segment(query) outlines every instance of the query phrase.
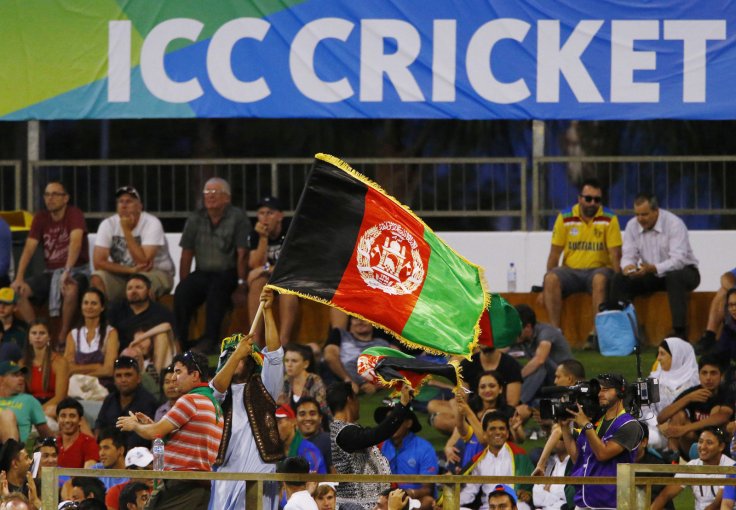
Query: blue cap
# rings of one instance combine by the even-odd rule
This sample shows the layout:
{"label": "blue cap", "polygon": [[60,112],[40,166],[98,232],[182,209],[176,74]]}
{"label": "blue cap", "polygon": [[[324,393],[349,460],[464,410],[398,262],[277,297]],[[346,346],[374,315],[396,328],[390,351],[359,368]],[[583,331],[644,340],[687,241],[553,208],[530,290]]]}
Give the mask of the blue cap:
{"label": "blue cap", "polygon": [[504,484],[497,484],[493,489],[488,495],[489,498],[495,495],[505,494],[509,496],[512,500],[512,504],[517,504],[517,497],[516,493],[512,487],[508,485]]}

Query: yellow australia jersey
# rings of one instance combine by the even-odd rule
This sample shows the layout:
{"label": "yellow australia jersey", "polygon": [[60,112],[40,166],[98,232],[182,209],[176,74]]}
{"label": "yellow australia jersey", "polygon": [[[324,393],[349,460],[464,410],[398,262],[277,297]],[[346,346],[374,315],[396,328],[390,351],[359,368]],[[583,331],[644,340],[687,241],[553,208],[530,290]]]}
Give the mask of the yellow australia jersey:
{"label": "yellow australia jersey", "polygon": [[563,265],[575,269],[592,269],[602,267],[611,267],[612,265],[608,249],[622,245],[622,239],[618,220],[614,212],[601,206],[592,221],[586,222],[581,217],[578,203],[570,208],[560,212],[555,223],[551,241],[553,245],[563,247]]}

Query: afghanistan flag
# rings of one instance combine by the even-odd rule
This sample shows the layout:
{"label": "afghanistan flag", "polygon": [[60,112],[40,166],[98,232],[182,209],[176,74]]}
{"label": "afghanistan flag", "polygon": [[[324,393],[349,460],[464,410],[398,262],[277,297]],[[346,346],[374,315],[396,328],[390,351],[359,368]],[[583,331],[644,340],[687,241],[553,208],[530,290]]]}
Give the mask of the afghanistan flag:
{"label": "afghanistan flag", "polygon": [[368,321],[392,334],[409,346],[432,352],[470,356],[480,332],[479,320],[488,303],[482,269],[466,260],[449,247],[427,226],[407,208],[349,165],[333,156],[318,153],[268,285],[281,293],[288,293],[328,304]]}
{"label": "afghanistan flag", "polygon": [[458,361],[452,361],[445,363],[438,363],[426,360],[417,359],[410,355],[388,347],[373,347],[363,351],[357,362],[358,374],[371,383],[400,391],[403,384],[409,384],[412,389],[417,390],[431,378],[441,377],[446,379],[458,388],[462,380],[460,374],[460,369]]}
{"label": "afghanistan flag", "polygon": [[495,293],[491,295],[490,306],[484,312],[480,320],[481,334],[477,343],[500,348],[504,348],[513,345],[521,332],[522,327],[520,318],[516,308],[500,295]]}

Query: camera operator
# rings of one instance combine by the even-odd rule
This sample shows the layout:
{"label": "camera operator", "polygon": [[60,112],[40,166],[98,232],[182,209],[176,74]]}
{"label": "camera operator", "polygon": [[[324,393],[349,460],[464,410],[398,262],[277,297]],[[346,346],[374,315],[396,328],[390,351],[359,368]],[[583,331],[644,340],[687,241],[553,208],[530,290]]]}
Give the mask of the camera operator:
{"label": "camera operator", "polygon": [[[594,424],[591,417],[587,417],[579,403],[577,411],[569,410],[576,428],[581,430],[576,440],[572,435],[568,419],[560,422],[565,446],[574,464],[571,476],[616,476],[618,463],[634,463],[637,449],[643,437],[643,431],[638,421],[625,411],[624,400],[626,392],[626,382],[620,374],[600,374],[597,379],[600,385],[598,399],[603,416]],[[602,509],[616,508],[616,486],[612,485],[588,486],[577,486],[574,500],[577,508]]]}

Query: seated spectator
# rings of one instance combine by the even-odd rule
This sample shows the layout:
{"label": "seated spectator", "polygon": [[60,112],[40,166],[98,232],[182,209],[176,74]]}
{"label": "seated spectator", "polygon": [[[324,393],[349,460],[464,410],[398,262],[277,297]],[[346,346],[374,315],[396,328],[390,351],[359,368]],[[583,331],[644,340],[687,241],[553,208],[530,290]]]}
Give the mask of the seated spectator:
{"label": "seated spectator", "polygon": [[[532,494],[535,508],[543,510],[556,510],[562,508],[565,504],[570,508],[574,508],[574,486],[562,484],[554,484],[540,483],[533,486]],[[563,442],[561,434],[558,434],[553,454],[549,458],[542,470],[542,476],[553,477],[561,477],[570,476],[573,466],[573,464]]]}
{"label": "seated spectator", "polygon": [[141,384],[142,388],[152,395],[157,404],[162,401],[162,395],[159,381],[160,377],[155,371],[151,362],[146,365],[146,361],[141,351],[136,348],[128,347],[120,351],[118,358],[123,357],[129,357],[135,360],[139,367],[145,367],[145,369],[141,368],[140,374],[141,376]]}
{"label": "seated spectator", "polygon": [[[248,235],[248,246],[250,250],[248,261],[249,272],[247,280],[248,288],[248,305],[250,322],[252,323],[259,305],[261,292],[268,280],[279,257],[282,245],[290,224],[289,220],[284,218],[280,201],[274,197],[264,197],[257,206],[257,222],[254,228]],[[285,345],[293,341],[292,337],[298,318],[299,306],[297,297],[293,295],[283,294],[278,296],[279,314],[279,335],[281,343]],[[263,327],[259,326],[256,330],[256,343],[263,346]]]}
{"label": "seated spectator", "polygon": [[491,411],[496,411],[502,413],[509,419],[514,416],[516,410],[506,404],[504,394],[504,384],[498,371],[490,371],[483,374],[478,380],[478,385],[474,390],[471,397],[467,401],[464,392],[458,392],[456,399],[456,406],[458,410],[455,416],[456,423],[453,431],[445,445],[445,454],[448,464],[448,470],[456,473],[477,453],[483,448],[485,441],[482,433],[474,434],[469,434],[466,440],[462,439],[467,420],[475,433],[483,430],[479,425],[486,414]]}
{"label": "seated spectator", "polygon": [[534,400],[539,389],[543,386],[552,384],[557,364],[573,357],[569,344],[559,329],[547,324],[537,322],[535,312],[527,305],[516,305],[522,325],[522,330],[517,341],[517,346],[521,349],[528,360],[521,370],[522,380],[521,402],[528,404]]}
{"label": "seated spectator", "polygon": [[[399,428],[389,439],[382,444],[380,450],[389,463],[392,474],[413,475],[438,475],[439,468],[437,455],[432,445],[425,439],[416,435],[423,428],[413,410],[409,410],[408,414]],[[410,498],[420,501],[422,510],[429,510],[433,508],[435,503],[433,484],[422,484],[400,483],[397,486],[405,491]],[[374,413],[374,420],[378,423],[383,422],[389,411],[389,407],[377,407]]]}
{"label": "seated spectator", "polygon": [[660,401],[642,411],[648,428],[649,442],[652,448],[659,450],[667,448],[667,439],[660,433],[657,421],[657,417],[663,409],[673,403],[678,396],[686,390],[699,384],[699,371],[693,347],[690,343],[676,337],[672,337],[664,339],[658,349],[657,361],[652,370],[650,377],[658,378]]}
{"label": "seated spectator", "polygon": [[721,383],[722,371],[720,361],[715,355],[704,355],[699,362],[699,385],[690,388],[678,395],[674,402],[660,411],[657,420],[663,433],[670,441],[670,448],[675,451],[679,450],[681,456],[689,459],[689,450],[691,445],[696,439],[700,430],[712,426],[724,426],[732,418],[734,411],[734,397]]}
{"label": "seated spectator", "polygon": [[[473,354],[470,361],[464,359],[460,365],[464,380],[469,388],[477,388],[478,380],[483,373],[490,371],[497,371],[505,382],[504,396],[507,404],[516,408],[521,402],[522,377],[520,364],[507,354],[495,348],[482,345],[477,352]],[[430,414],[430,422],[434,428],[446,434],[452,434],[457,420],[454,394],[451,399],[438,399],[430,400],[427,409]]]}
{"label": "seated spectator", "polygon": [[[251,224],[244,211],[231,205],[231,190],[228,182],[216,176],[206,181],[203,192],[203,207],[190,215],[184,227],[180,242],[182,250],[179,268],[179,283],[176,288],[174,300],[174,311],[176,318],[176,337],[184,344],[190,341],[189,334],[190,321],[199,306],[206,303],[206,315],[204,335],[196,345],[205,352],[213,352],[219,348],[222,324],[226,311],[231,306],[231,296],[243,305],[247,303],[246,283],[248,258],[248,236],[251,230]],[[191,264],[196,258],[196,270],[191,272]]]}
{"label": "seated spectator", "polygon": [[293,407],[304,397],[312,397],[319,403],[321,414],[331,417],[326,401],[325,386],[320,376],[313,372],[313,350],[307,346],[292,343],[286,345],[284,349],[284,381],[282,393],[276,401],[280,404],[287,404]]}
{"label": "seated spectator", "polygon": [[2,326],[2,343],[14,343],[19,349],[24,350],[27,340],[28,323],[16,318],[15,314],[17,310],[17,294],[11,287],[5,287],[0,290],[0,322]]}
{"label": "seated spectator", "polygon": [[141,482],[130,482],[125,484],[120,493],[116,509],[129,510],[143,510],[145,509],[150,498],[150,490],[147,485]]}
{"label": "seated spectator", "polygon": [[167,241],[161,222],[155,216],[143,211],[143,205],[138,191],[133,186],[123,186],[116,191],[116,214],[102,221],[97,232],[93,254],[94,271],[90,282],[91,286],[99,289],[105,293],[109,301],[115,301],[124,297],[127,279],[131,274],[143,273],[151,283],[150,288],[153,297],[157,298],[170,292],[173,287],[174,271],[174,264],[170,256]]}
{"label": "seated spectator", "polygon": [[[301,481],[285,480],[283,484],[285,495],[287,501],[284,510],[318,510],[317,504],[310,494],[307,490],[307,482]],[[300,456],[291,456],[284,459],[277,464],[276,472],[284,474],[305,474],[310,472],[310,466],[304,458]]]}
{"label": "seated spectator", "polygon": [[[483,418],[482,425],[489,445],[474,459],[472,464],[463,470],[463,475],[480,476],[529,476],[532,471],[532,465],[523,449],[510,442],[509,422],[507,416],[498,412],[489,412]],[[492,484],[474,484],[468,483],[463,486],[460,493],[460,507],[465,507],[474,501],[480,491],[481,494],[481,502],[480,510],[488,510],[488,497],[494,489]],[[518,507],[529,509],[528,505],[531,501],[531,485],[517,485],[515,489],[519,497]]]}
{"label": "seated spectator", "polygon": [[297,427],[302,436],[314,444],[319,449],[322,454],[326,464],[327,472],[334,472],[332,461],[330,441],[329,435],[321,426],[327,421],[322,413],[318,403],[315,399],[309,396],[304,396],[295,405]]}
{"label": "seated spectator", "polygon": [[[698,439],[698,458],[688,462],[688,466],[734,466],[736,462],[725,455],[724,451],[728,443],[724,433],[719,427],[706,427],[701,430]],[[704,510],[715,501],[721,499],[724,487],[720,486],[703,485],[692,487],[696,510]],[[678,495],[683,489],[683,485],[667,485],[652,503],[651,510],[661,510],[665,504]],[[675,478],[687,477],[700,478],[709,477],[713,475],[702,474],[678,473]]]}
{"label": "seated spectator", "polygon": [[[100,462],[93,464],[90,469],[125,469],[125,462],[126,448],[123,436],[115,428],[99,430],[97,440],[99,451]],[[96,477],[103,482],[106,491],[118,484],[127,482],[127,479],[115,478],[103,476]]]}
{"label": "seated spectator", "polygon": [[162,373],[161,380],[161,392],[166,401],[157,408],[154,417],[154,421],[158,422],[173,406],[180,395],[178,388],[175,381],[173,365],[169,365]]}
{"label": "seated spectator", "polygon": [[736,360],[736,288],[732,288],[726,294],[725,313],[723,319],[721,332],[719,338],[714,347],[714,351],[723,356],[727,357],[731,360]]}
{"label": "seated spectator", "polygon": [[173,357],[179,351],[178,346],[173,337],[173,316],[169,310],[159,303],[151,300],[150,295],[152,282],[143,274],[134,274],[129,277],[125,287],[125,298],[117,303],[110,311],[110,324],[118,331],[121,350],[131,346],[138,349],[143,353],[145,360],[152,360],[156,372],[160,372],[163,368],[170,364]]}
{"label": "seated spectator", "polygon": [[4,472],[7,483],[7,490],[10,492],[19,492],[27,496],[29,495],[28,476],[32,463],[32,459],[26,450],[24,444],[13,439],[9,439],[2,447],[0,459],[0,472]]}
{"label": "seated spectator", "polygon": [[582,182],[577,204],[559,213],[553,228],[550,252],[548,257],[541,298],[544,303],[551,325],[560,329],[561,323],[562,297],[578,292],[591,293],[593,314],[598,313],[600,304],[606,300],[606,290],[609,279],[620,270],[622,240],[618,219],[613,211],[602,206],[603,192],[600,182],[594,179],[589,179]]}
{"label": "seated spectator", "polygon": [[336,381],[350,382],[353,386],[353,390],[356,394],[361,393],[372,394],[376,392],[378,388],[361,377],[357,371],[357,361],[360,354],[366,349],[373,347],[386,347],[390,344],[384,339],[374,336],[374,329],[371,323],[351,316],[348,322],[348,330],[336,329],[332,330],[323,350],[323,355],[328,371],[325,377],[329,376]]}
{"label": "seated spectator", "polygon": [[[649,428],[646,423],[639,421],[643,432],[643,437],[636,451],[636,456],[634,462],[640,464],[649,464],[664,465],[670,463],[658,455],[652,453],[652,449],[648,447],[649,443]],[[651,501],[655,499],[664,489],[666,485],[652,485],[652,492]],[[643,473],[642,476],[674,476],[674,473]],[[675,510],[674,503],[670,501],[663,507],[667,510]]]}
{"label": "seated spectator", "polygon": [[[517,499],[518,499],[515,491],[511,486],[503,484],[499,484],[489,493],[488,500],[489,510],[517,510]],[[522,502],[521,505],[525,505]]]}
{"label": "seated spectator", "polygon": [[10,274],[12,258],[12,233],[10,228],[6,221],[2,218],[0,218],[0,288],[10,286]]}
{"label": "seated spectator", "polygon": [[99,461],[99,452],[95,439],[91,436],[81,432],[80,425],[84,412],[81,404],[76,399],[66,398],[57,405],[57,418],[60,434],[57,438],[56,442],[58,450],[58,467],[87,468]]}
{"label": "seated spectator", "polygon": [[334,486],[328,483],[320,483],[316,489],[313,496],[317,504],[318,510],[336,510],[336,492]]}
{"label": "seated spectator", "polygon": [[69,373],[73,375],[77,374],[88,375],[100,378],[102,383],[107,387],[111,387],[111,380],[113,373],[113,366],[119,350],[118,331],[107,323],[106,300],[105,296],[99,289],[91,288],[83,293],[81,306],[83,320],[77,328],[72,329],[68,336],[64,354],[69,366]]}
{"label": "seated spectator", "polygon": [[[114,362],[114,389],[104,400],[95,424],[95,431],[98,435],[103,429],[115,429],[119,417],[127,416],[131,413],[142,413],[148,416],[152,416],[158,407],[155,398],[141,386],[141,372],[137,360],[127,356],[121,356]],[[125,449],[129,450],[137,446],[150,446],[150,441],[144,439],[133,432],[122,432]]]}
{"label": "seated spectator", "polygon": [[78,504],[87,499],[94,499],[104,503],[106,490],[104,484],[99,478],[75,476],[71,480],[71,495],[70,499]]}
{"label": "seated spectator", "polygon": [[683,221],[671,212],[659,208],[656,197],[648,194],[638,194],[634,201],[635,217],[628,221],[624,234],[623,255],[621,261],[622,271],[612,279],[610,289],[610,300],[615,301],[631,300],[636,296],[657,291],[667,291],[674,334],[669,335],[687,339],[687,325],[689,293],[700,284],[700,276],[697,260],[694,255],[690,244],[688,231]]}
{"label": "seated spectator", "polygon": [[[89,272],[89,253],[86,222],[81,210],[69,204],[69,195],[61,182],[50,182],[46,187],[43,195],[46,209],[36,212],[20,259],[12,287],[21,297],[19,303],[21,316],[28,322],[35,320],[35,314],[32,304],[39,306],[48,300],[49,316],[56,317],[61,313],[62,320],[58,338],[58,347],[62,348],[77,310],[79,296],[87,287]],[[33,255],[40,242],[43,247],[45,269],[43,273],[32,277],[27,282],[24,278]]]}
{"label": "seated spectator", "polygon": [[26,385],[28,392],[36,398],[42,404],[44,413],[53,423],[53,428],[56,428],[56,405],[67,396],[69,377],[69,368],[66,359],[59,354],[53,351],[48,326],[45,322],[38,319],[31,323],[29,331],[29,340],[26,346],[23,359],[20,364],[27,368],[26,377]]}
{"label": "seated spectator", "polygon": [[[37,442],[33,458],[34,464],[38,464],[38,468],[35,472],[35,482],[38,495],[42,494],[42,472],[45,467],[58,467],[58,452],[56,444],[56,439],[53,437],[46,437]],[[67,477],[59,477],[59,486],[62,486]]]}
{"label": "seated spectator", "polygon": [[[31,510],[40,509],[41,507],[31,506],[28,498],[21,493],[12,493],[0,497],[0,510]],[[58,507],[62,510],[65,510],[61,507]]]}
{"label": "seated spectator", "polygon": [[[152,470],[153,456],[147,448],[141,447],[137,447],[129,450],[125,457],[125,463],[126,469],[131,471]],[[108,509],[117,510],[121,495],[126,486],[135,483],[139,483],[148,488],[149,495],[153,488],[154,479],[133,478],[127,482],[121,483],[114,486],[107,491],[105,502]],[[130,474],[134,477],[134,472]]]}
{"label": "seated spectator", "polygon": [[96,499],[89,498],[82,501],[78,503],[78,510],[107,510],[106,505],[102,502]]}
{"label": "seated spectator", "polygon": [[[710,350],[716,343],[718,330],[725,325],[724,321],[732,310],[727,309],[727,293],[736,287],[736,268],[723,274],[720,279],[720,286],[716,293],[711,301],[706,329],[696,346],[696,351],[701,354]],[[733,335],[736,336],[736,330]],[[731,323],[733,327],[733,321]]]}
{"label": "seated spectator", "polygon": [[277,422],[279,435],[283,445],[285,455],[300,456],[309,462],[309,472],[323,474],[327,474],[327,469],[324,459],[319,449],[312,443],[308,440],[303,438],[296,425],[296,415],[290,405],[282,405],[276,410],[275,415]]}
{"label": "seated spectator", "polygon": [[26,367],[22,367],[11,361],[0,361],[0,407],[1,415],[0,439],[6,442],[10,437],[24,444],[31,431],[31,427],[35,426],[40,437],[47,437],[52,435],[40,402],[31,395],[24,392]]}

